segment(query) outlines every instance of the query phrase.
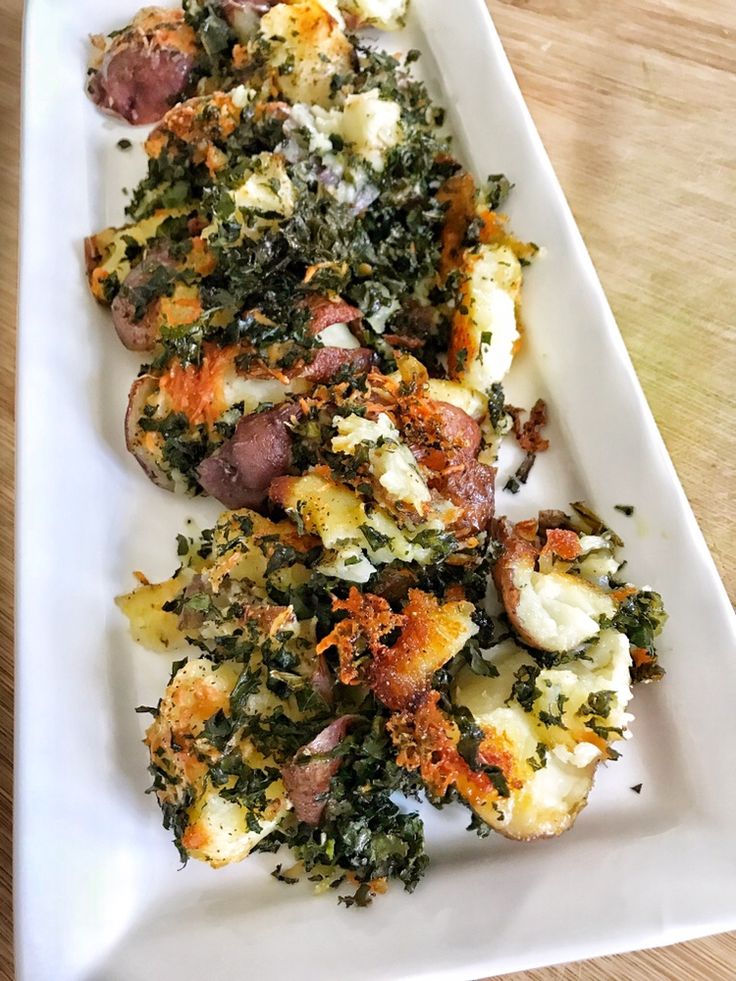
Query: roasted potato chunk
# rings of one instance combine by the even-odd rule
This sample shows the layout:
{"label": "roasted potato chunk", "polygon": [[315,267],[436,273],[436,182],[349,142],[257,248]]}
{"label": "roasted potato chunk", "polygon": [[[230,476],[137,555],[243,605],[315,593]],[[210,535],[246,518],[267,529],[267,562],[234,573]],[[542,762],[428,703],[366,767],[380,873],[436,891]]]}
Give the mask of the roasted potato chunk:
{"label": "roasted potato chunk", "polygon": [[474,722],[484,732],[493,732],[512,754],[517,782],[508,781],[509,793],[488,801],[477,801],[471,804],[485,822],[509,837],[526,839],[560,834],[569,827],[586,802],[598,763],[618,756],[612,744],[628,735],[627,727],[632,717],[625,711],[632,695],[630,676],[631,657],[626,636],[608,628],[586,650],[584,656],[552,668],[542,668],[525,652],[509,641],[490,652],[488,659],[499,672],[498,677],[482,677],[465,668],[458,676],[454,690],[454,703],[468,709]]}
{"label": "roasted potato chunk", "polygon": [[508,530],[504,535],[504,551],[493,567],[493,576],[507,614],[519,637],[532,646],[541,650],[558,653],[575,649],[598,634],[601,619],[613,617],[617,605],[612,595],[579,575],[573,575],[553,568],[546,572],[536,569],[540,553],[537,547],[514,532]]}
{"label": "roasted potato chunk", "polygon": [[[217,715],[225,726],[231,716],[231,697],[246,669],[236,662],[213,663],[203,658],[188,662],[175,673],[159,705],[155,719],[147,731],[145,741],[150,751],[155,791],[183,858],[192,857],[218,867],[241,860],[247,856],[255,844],[276,828],[291,807],[277,768],[256,751],[248,739],[240,739],[236,730],[224,748],[217,748],[207,724]],[[226,756],[227,762],[226,775],[219,772]]]}
{"label": "roasted potato chunk", "polygon": [[493,384],[502,380],[510,368],[519,334],[516,316],[516,308],[522,281],[521,267],[518,258],[509,246],[501,244],[479,246],[479,251],[467,254],[463,271],[465,278],[462,301],[453,321],[448,359],[451,378],[476,391],[487,393]]}
{"label": "roasted potato chunk", "polygon": [[331,100],[331,80],[333,76],[348,73],[351,67],[352,46],[343,33],[337,20],[316,0],[301,0],[291,4],[279,4],[266,13],[261,20],[260,35],[268,45],[268,60],[274,72],[276,83],[282,94],[291,102],[304,102],[327,107]]}

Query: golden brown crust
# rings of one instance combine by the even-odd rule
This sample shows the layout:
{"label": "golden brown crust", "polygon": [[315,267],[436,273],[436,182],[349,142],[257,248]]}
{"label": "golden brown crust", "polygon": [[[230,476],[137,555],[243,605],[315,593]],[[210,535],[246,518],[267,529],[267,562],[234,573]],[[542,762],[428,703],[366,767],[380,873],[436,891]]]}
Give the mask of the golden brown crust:
{"label": "golden brown crust", "polygon": [[[415,589],[408,590],[408,601],[401,614],[394,613],[384,598],[352,588],[347,601],[333,600],[333,610],[347,612],[348,616],[319,644],[318,653],[336,645],[340,659],[340,680],[345,684],[367,684],[388,708],[396,711],[410,708],[421,700],[430,689],[432,677],[457,651],[473,631],[468,626],[472,605],[462,600],[440,604],[434,595]],[[397,628],[401,633],[390,646],[385,641]],[[361,656],[366,650],[371,658],[362,662]]]}
{"label": "golden brown crust", "polygon": [[549,447],[549,441],[541,435],[540,430],[546,426],[548,421],[547,403],[542,399],[537,399],[529,413],[529,418],[522,423],[523,410],[513,406],[505,406],[512,418],[512,430],[518,444],[525,452],[534,454],[546,451]]}
{"label": "golden brown crust", "polygon": [[85,238],[84,243],[84,249],[85,267],[88,277],[90,277],[102,258],[97,239],[97,235],[93,235]]}
{"label": "golden brown crust", "polygon": [[519,788],[522,784],[512,749],[505,737],[488,728],[483,728],[484,738],[479,744],[477,754],[478,769],[473,769],[460,753],[458,747],[462,736],[459,727],[439,706],[440,694],[436,691],[429,691],[414,711],[404,711],[393,716],[387,726],[397,751],[397,763],[409,770],[419,770],[422,779],[432,794],[441,798],[453,787],[471,807],[489,807],[500,797],[498,786],[480,766],[496,767],[509,787]]}
{"label": "golden brown crust", "polygon": [[159,157],[173,137],[191,147],[195,163],[206,162],[213,173],[224,163],[213,144],[226,140],[235,130],[240,120],[241,109],[234,103],[230,93],[216,92],[210,95],[195,97],[172,107],[152,131],[145,143],[146,154],[155,159]]}
{"label": "golden brown crust", "polygon": [[464,244],[467,233],[476,213],[476,186],[473,178],[467,171],[460,171],[446,180],[437,193],[437,201],[446,207],[441,237],[441,254],[438,272],[438,279],[441,284],[445,282],[448,276],[462,265],[464,253]]}
{"label": "golden brown crust", "polygon": [[580,539],[577,533],[569,529],[548,529],[546,533],[546,542],[539,555],[544,556],[552,553],[567,561],[574,561],[581,553]]}
{"label": "golden brown crust", "polygon": [[173,47],[185,54],[196,54],[198,49],[196,34],[192,28],[184,22],[184,10],[151,6],[143,8],[136,14],[128,29],[123,32],[124,36],[130,31],[144,34],[149,43],[164,47]]}
{"label": "golden brown crust", "polygon": [[447,356],[448,372],[449,377],[454,380],[462,380],[465,365],[476,357],[478,346],[471,314],[473,303],[471,280],[473,269],[480,257],[478,253],[465,256],[462,271],[463,279],[456,311],[453,316]]}

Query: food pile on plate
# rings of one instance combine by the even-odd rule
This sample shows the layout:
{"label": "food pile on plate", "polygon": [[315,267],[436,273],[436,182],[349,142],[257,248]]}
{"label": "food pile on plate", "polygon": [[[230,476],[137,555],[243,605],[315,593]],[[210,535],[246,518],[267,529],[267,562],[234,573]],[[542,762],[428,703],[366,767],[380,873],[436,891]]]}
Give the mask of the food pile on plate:
{"label": "food pile on plate", "polygon": [[152,651],[182,651],[146,734],[153,788],[180,854],[223,867],[257,851],[281,851],[276,875],[289,883],[305,876],[321,889],[351,886],[344,901],[364,905],[394,877],[411,891],[427,867],[422,822],[412,798],[468,807],[471,829],[523,840],[556,835],[569,828],[587,799],[598,764],[619,756],[615,744],[627,739],[632,682],[661,676],[653,642],[665,618],[659,595],[620,579],[619,539],[582,503],[510,524],[494,510],[495,463],[502,438],[515,438],[527,454],[524,478],[544,440],[545,405],[538,403],[527,422],[504,399],[502,384],[522,339],[519,311],[523,272],[538,249],[513,237],[499,207],[510,185],[500,176],[479,185],[453,155],[440,110],[411,72],[418,52],[394,58],[365,41],[361,28],[398,29],[406,16],[406,0],[185,0],[184,10],[145,8],[122,30],[94,39],[87,92],[100,108],[134,123],[154,124],[145,141],[149,172],[132,193],[125,227],[104,229],[85,242],[89,284],[124,345],[146,359],[131,388],[125,420],[127,445],[150,479],[169,492],[210,495],[227,508],[213,529],[178,539],[179,566],[169,581],[142,584],[118,600],[136,640]]}

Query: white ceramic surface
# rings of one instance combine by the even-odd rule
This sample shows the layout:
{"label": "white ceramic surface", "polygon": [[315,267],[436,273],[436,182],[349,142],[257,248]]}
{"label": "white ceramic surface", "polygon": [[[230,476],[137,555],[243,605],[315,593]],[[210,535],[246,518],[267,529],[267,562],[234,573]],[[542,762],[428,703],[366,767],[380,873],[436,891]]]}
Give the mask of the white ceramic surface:
{"label": "white ceramic surface", "polygon": [[[516,497],[500,491],[498,508],[517,518],[585,497],[627,539],[628,576],[661,590],[671,617],[660,644],[668,679],[636,693],[634,739],[624,747],[624,758],[600,773],[591,801],[572,831],[559,840],[524,844],[466,834],[467,813],[457,808],[426,814],[431,870],[412,897],[395,886],[368,910],[338,908],[333,895],[314,899],[306,886],[285,887],[269,876],[274,857],[261,855],[219,872],[193,862],[182,872],[148,786],[139,704],[156,703],[171,663],[132,644],[111,597],[132,585],[131,569],[162,577],[176,566],[174,538],[188,516],[205,527],[218,511],[212,502],[175,498],[149,484],[123,447],[122,419],[127,389],[139,362],[119,346],[106,313],[90,301],[84,277],[81,240],[92,230],[122,219],[122,185],[132,186],[145,168],[141,147],[124,154],[114,146],[123,133],[140,143],[144,135],[98,115],[83,95],[87,32],[118,27],[136,10],[136,0],[30,0],[26,22],[18,392],[16,904],[19,978],[29,981],[193,981],[204,977],[316,979],[461,979],[670,942],[736,927],[736,766],[736,649],[732,611],[643,397],[591,262],[523,102],[482,0],[415,0],[410,26],[386,46],[423,49],[423,73],[447,109],[463,154],[478,177],[503,171],[518,185],[508,206],[516,232],[547,250],[528,275],[524,303],[527,343],[506,388],[512,401],[527,405],[539,394],[550,402],[553,449],[539,458],[526,489]],[[615,503],[635,503],[633,519],[612,510]]]}

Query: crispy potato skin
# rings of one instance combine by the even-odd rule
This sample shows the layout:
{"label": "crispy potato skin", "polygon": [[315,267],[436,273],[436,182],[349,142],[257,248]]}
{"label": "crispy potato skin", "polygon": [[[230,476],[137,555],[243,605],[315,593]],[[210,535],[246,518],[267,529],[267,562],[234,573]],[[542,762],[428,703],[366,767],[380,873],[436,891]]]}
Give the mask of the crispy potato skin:
{"label": "crispy potato skin", "polygon": [[92,100],[101,110],[135,124],[151,123],[161,118],[172,101],[185,93],[198,49],[197,38],[192,28],[184,22],[183,11],[149,6],[140,11],[129,25],[111,37],[93,36],[92,72],[86,89]]}
{"label": "crispy potato skin", "polygon": [[185,144],[195,165],[205,162],[213,175],[226,162],[217,145],[227,140],[235,131],[240,121],[242,109],[233,99],[230,93],[216,92],[210,95],[194,97],[172,107],[153,130],[145,142],[145,150],[149,157],[156,159],[166,150],[175,154],[180,152],[180,144]]}
{"label": "crispy potato skin", "polygon": [[508,526],[502,526],[502,535],[503,553],[493,566],[492,574],[494,582],[502,600],[504,608],[514,627],[526,642],[532,643],[525,634],[523,625],[519,621],[516,613],[519,603],[520,595],[518,587],[514,584],[514,570],[522,565],[532,570],[535,565],[538,553],[537,549],[529,542],[514,534]]}
{"label": "crispy potato skin", "polygon": [[151,480],[161,488],[172,491],[176,488],[170,475],[162,468],[156,434],[143,432],[139,426],[139,421],[144,413],[144,408],[150,398],[158,392],[158,379],[150,375],[143,375],[135,380],[130,390],[125,419],[125,435],[127,448]]}
{"label": "crispy potato skin", "polygon": [[[572,560],[580,554],[579,537],[573,532],[552,529],[542,549],[537,536],[537,521],[519,523],[513,528],[507,523],[500,524],[499,537],[504,550],[493,566],[493,578],[510,621],[518,636],[531,647],[556,653],[575,648],[598,633],[596,622],[602,616],[612,616],[616,608],[616,597],[583,578],[552,569],[544,572],[535,570],[539,560],[557,555]],[[582,620],[575,621],[568,627],[562,612],[558,612],[556,621],[544,610],[544,602],[535,592],[550,587],[557,593],[553,603],[560,609],[569,611],[587,607]],[[542,619],[555,624],[553,632],[541,628],[537,611],[541,611]],[[527,616],[525,621],[522,608]]]}
{"label": "crispy potato skin", "polygon": [[445,218],[441,238],[442,251],[438,273],[439,283],[444,283],[451,272],[461,267],[464,253],[464,243],[467,232],[476,214],[476,197],[477,191],[473,177],[466,171],[461,171],[446,180],[437,193],[437,200],[445,209]]}

